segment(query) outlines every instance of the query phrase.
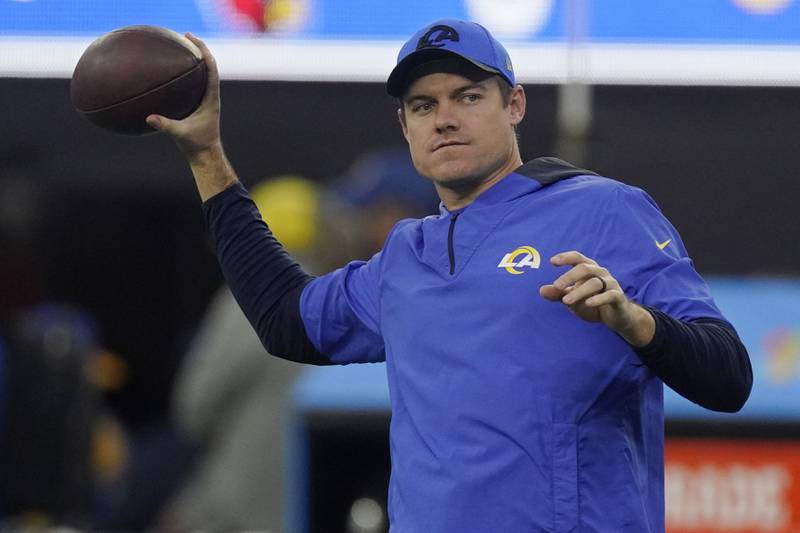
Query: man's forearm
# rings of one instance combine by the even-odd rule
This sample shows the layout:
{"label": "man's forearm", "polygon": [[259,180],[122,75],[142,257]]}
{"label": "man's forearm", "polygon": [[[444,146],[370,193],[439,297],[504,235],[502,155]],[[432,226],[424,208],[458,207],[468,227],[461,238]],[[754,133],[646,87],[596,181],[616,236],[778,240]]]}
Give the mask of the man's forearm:
{"label": "man's forearm", "polygon": [[225,155],[221,142],[216,142],[209,148],[187,157],[202,201],[206,201],[239,181],[232,166]]}

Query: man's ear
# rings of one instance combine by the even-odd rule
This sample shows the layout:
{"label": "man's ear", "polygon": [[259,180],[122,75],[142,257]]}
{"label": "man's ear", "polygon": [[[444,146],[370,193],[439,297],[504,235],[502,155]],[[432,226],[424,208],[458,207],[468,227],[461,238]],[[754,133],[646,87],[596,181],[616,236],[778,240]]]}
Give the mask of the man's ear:
{"label": "man's ear", "polygon": [[408,130],[405,118],[405,114],[402,108],[397,108],[397,115],[399,123],[400,123],[403,134],[407,142],[409,142],[408,134]]}
{"label": "man's ear", "polygon": [[523,87],[518,84],[513,88],[509,102],[509,108],[511,121],[513,126],[517,126],[523,120],[526,110],[526,96]]}

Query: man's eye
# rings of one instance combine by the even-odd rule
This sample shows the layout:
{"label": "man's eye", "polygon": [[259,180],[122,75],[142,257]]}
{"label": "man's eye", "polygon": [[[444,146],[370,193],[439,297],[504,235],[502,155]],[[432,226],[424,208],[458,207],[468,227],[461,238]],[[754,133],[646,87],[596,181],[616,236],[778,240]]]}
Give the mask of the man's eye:
{"label": "man's eye", "polygon": [[480,98],[480,96],[481,95],[469,93],[471,94],[466,94],[462,96],[462,100],[471,103],[477,102]]}
{"label": "man's eye", "polygon": [[431,103],[427,102],[426,103],[422,103],[415,106],[411,109],[416,113],[417,112],[425,112],[430,111],[433,107]]}

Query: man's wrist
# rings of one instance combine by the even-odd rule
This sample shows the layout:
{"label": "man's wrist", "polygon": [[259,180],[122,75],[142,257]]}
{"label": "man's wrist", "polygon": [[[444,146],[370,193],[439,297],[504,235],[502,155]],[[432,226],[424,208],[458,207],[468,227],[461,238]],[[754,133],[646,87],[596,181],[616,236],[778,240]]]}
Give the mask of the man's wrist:
{"label": "man's wrist", "polygon": [[238,179],[224,152],[221,142],[216,142],[206,148],[196,151],[191,156],[187,156],[193,173],[200,196],[203,202],[238,182]]}
{"label": "man's wrist", "polygon": [[627,328],[622,331],[618,331],[618,334],[631,345],[638,348],[648,345],[653,339],[655,335],[655,321],[651,313],[646,309],[632,302],[629,302],[631,311],[631,319]]}
{"label": "man's wrist", "polygon": [[194,149],[190,152],[185,152],[187,160],[192,168],[199,167],[205,167],[218,165],[226,159],[222,145],[221,140],[218,139],[205,147]]}

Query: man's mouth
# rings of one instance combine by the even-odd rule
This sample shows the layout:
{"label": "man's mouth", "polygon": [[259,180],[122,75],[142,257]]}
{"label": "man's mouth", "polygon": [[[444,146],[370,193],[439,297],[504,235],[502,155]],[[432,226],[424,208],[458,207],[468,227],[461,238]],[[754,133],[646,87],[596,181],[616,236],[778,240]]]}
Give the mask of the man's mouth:
{"label": "man's mouth", "polygon": [[442,148],[445,148],[451,146],[462,146],[467,144],[466,142],[454,141],[446,141],[438,144],[437,144],[433,150],[434,152]]}

